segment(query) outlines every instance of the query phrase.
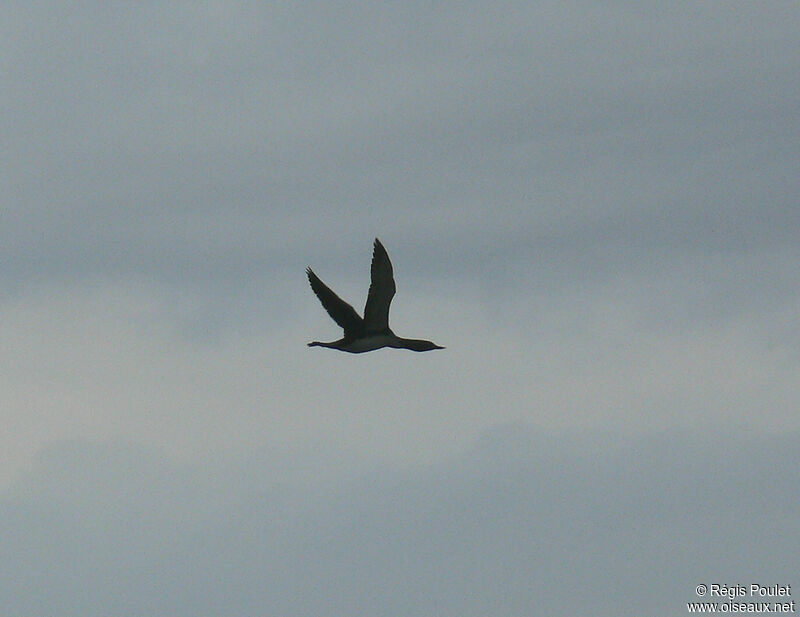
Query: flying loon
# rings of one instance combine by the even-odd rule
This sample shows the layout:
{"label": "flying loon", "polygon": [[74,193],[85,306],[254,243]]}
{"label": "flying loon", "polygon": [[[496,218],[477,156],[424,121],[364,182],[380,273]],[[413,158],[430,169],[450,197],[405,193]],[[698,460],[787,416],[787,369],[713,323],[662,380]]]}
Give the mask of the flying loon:
{"label": "flying loon", "polygon": [[330,316],[344,331],[344,338],[331,342],[311,341],[307,346],[321,346],[351,353],[362,353],[386,347],[405,349],[419,352],[445,348],[426,340],[400,338],[389,329],[388,320],[390,305],[396,290],[391,263],[387,252],[377,237],[374,242],[373,255],[371,266],[371,280],[363,318],[359,316],[352,306],[341,299],[317,277],[309,266],[306,271],[312,289]]}

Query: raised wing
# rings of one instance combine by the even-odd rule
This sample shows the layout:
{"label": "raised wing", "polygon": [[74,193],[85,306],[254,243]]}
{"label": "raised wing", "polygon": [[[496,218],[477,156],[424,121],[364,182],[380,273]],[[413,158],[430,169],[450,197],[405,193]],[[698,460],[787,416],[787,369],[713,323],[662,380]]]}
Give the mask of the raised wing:
{"label": "raised wing", "polygon": [[364,328],[364,321],[357,313],[352,306],[341,299],[317,277],[310,267],[306,271],[312,289],[330,316],[344,331],[345,337],[355,335]]}
{"label": "raised wing", "polygon": [[382,330],[388,328],[388,320],[390,305],[396,290],[391,262],[387,253],[380,241],[376,238],[374,242],[373,256],[371,266],[371,282],[364,311],[364,325],[367,330]]}

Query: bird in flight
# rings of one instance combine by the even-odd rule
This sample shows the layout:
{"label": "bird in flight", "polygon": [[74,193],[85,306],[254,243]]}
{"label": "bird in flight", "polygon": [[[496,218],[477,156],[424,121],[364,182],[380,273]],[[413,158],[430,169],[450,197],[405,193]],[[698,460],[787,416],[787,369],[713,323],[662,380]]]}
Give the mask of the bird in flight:
{"label": "bird in flight", "polygon": [[389,327],[388,320],[390,305],[396,290],[391,263],[387,252],[377,237],[374,242],[373,255],[371,266],[371,282],[364,311],[364,318],[360,317],[353,307],[340,298],[316,276],[309,266],[306,271],[312,289],[329,315],[344,331],[344,338],[331,342],[311,341],[307,346],[319,346],[352,353],[361,353],[375,350],[385,347],[407,349],[418,352],[444,348],[428,340],[408,339],[396,336]]}

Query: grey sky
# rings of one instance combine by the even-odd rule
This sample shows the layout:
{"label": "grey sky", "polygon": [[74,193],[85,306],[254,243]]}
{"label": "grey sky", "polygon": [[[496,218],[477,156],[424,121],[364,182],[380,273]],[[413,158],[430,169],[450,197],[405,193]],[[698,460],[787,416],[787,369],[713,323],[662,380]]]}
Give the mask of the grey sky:
{"label": "grey sky", "polygon": [[[0,382],[0,597],[11,598],[8,615],[219,614],[551,615],[562,600],[574,614],[616,615],[682,612],[701,581],[797,583],[800,367],[800,96],[797,3],[510,3],[265,5],[261,3],[81,4],[9,3],[0,22],[1,81]],[[391,324],[399,335],[431,338],[448,349],[423,355],[388,351],[353,357],[304,346],[339,334],[308,288],[303,271],[308,264],[341,296],[362,309],[374,236],[380,237],[393,260],[397,285]]]}

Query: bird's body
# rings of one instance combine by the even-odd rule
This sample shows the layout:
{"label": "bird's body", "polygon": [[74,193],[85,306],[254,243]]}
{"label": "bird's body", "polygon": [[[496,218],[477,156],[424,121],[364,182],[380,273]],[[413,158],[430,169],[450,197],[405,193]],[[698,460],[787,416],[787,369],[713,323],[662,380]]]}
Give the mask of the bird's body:
{"label": "bird's body", "polygon": [[344,338],[330,343],[314,342],[310,343],[309,346],[318,346],[331,348],[352,353],[362,353],[379,349],[385,347],[390,347],[395,337],[385,334],[369,334],[355,338]]}
{"label": "bird's body", "polygon": [[364,311],[364,317],[359,316],[353,307],[340,298],[315,275],[311,268],[307,268],[307,274],[312,289],[330,316],[344,331],[344,338],[331,342],[312,341],[308,346],[321,346],[351,353],[362,353],[386,347],[409,349],[415,351],[426,351],[443,348],[429,341],[417,339],[406,339],[395,335],[389,327],[388,322],[389,308],[396,291],[392,266],[387,253],[380,241],[376,238],[374,244],[373,257],[371,267],[371,282]]}

